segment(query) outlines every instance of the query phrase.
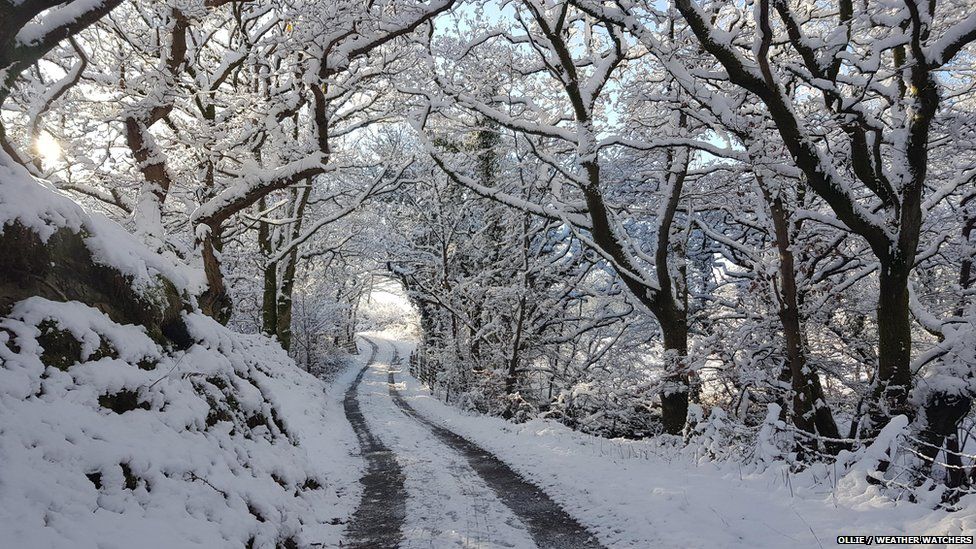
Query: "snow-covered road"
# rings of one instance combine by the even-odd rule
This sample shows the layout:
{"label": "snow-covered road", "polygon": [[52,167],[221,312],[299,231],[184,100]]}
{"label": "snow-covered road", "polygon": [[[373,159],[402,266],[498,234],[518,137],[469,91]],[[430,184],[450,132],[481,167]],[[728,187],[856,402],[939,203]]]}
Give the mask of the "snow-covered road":
{"label": "snow-covered road", "polygon": [[[494,456],[459,436],[428,421],[410,407],[397,392],[392,381],[398,370],[401,356],[397,342],[372,337],[363,350],[373,355],[347,393],[346,413],[357,433],[368,468],[361,481],[364,496],[347,529],[347,545],[355,547],[437,548],[441,547],[586,548],[602,547],[589,533],[539,489],[521,478]],[[402,481],[404,491],[397,486]]]}

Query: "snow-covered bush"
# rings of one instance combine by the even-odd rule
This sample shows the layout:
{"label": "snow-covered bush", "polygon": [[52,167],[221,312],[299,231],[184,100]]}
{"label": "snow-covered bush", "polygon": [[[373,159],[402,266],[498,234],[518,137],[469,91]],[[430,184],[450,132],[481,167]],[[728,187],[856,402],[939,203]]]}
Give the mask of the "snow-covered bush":
{"label": "snow-covered bush", "polygon": [[690,422],[690,427],[687,437],[689,441],[689,448],[695,448],[696,458],[700,460],[709,460],[720,459],[729,455],[731,450],[736,449],[732,443],[732,427],[725,412],[719,407],[712,408],[707,418],[702,417],[703,411],[700,406],[695,405],[690,408],[689,415],[694,421]]}
{"label": "snow-covered bush", "polygon": [[547,415],[573,428],[586,433],[609,437],[641,438],[661,433],[660,415],[650,407],[654,401],[651,391],[653,384],[647,379],[643,381],[619,376],[600,376],[598,380],[591,378],[576,383],[560,392],[551,404]]}

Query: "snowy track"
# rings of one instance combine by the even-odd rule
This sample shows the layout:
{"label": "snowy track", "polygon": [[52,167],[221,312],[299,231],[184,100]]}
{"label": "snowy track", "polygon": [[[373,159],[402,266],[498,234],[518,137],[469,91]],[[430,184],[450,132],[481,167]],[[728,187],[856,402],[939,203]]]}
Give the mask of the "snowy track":
{"label": "snowy track", "polygon": [[396,547],[401,538],[402,527],[404,522],[406,496],[403,473],[393,454],[369,429],[361,412],[358,400],[358,389],[367,370],[373,365],[376,358],[377,346],[372,341],[366,340],[371,346],[371,356],[346,393],[343,404],[346,416],[353,428],[359,441],[361,452],[367,463],[367,471],[360,480],[363,490],[361,502],[353,516],[347,530],[350,539],[349,546],[367,548]]}
{"label": "snowy track", "polygon": [[[399,354],[394,342],[366,339],[374,354],[346,395],[346,412],[359,436],[369,468],[362,480],[364,491],[363,499],[347,531],[349,546],[420,548],[460,547],[481,548],[505,547],[522,548],[602,548],[592,535],[541,490],[518,475],[499,459],[461,436],[435,424],[417,412],[396,390],[394,375],[399,362]],[[388,478],[390,487],[380,486]],[[391,532],[399,525],[400,532]]]}
{"label": "snowy track", "polygon": [[395,403],[408,415],[428,428],[438,439],[464,456],[473,470],[493,489],[495,493],[527,526],[536,545],[541,548],[599,548],[603,546],[575,520],[564,511],[539,488],[523,479],[502,461],[490,453],[461,436],[432,422],[415,411],[395,388],[394,369],[388,372],[391,395]]}

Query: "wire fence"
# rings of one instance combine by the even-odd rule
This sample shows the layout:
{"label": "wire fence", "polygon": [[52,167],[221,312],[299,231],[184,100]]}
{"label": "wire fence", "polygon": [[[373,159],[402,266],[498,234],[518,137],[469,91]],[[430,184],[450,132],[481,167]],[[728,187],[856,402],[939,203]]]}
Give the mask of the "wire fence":
{"label": "wire fence", "polygon": [[[775,424],[775,431],[781,438],[780,447],[794,446],[802,457],[782,455],[782,459],[793,462],[797,468],[807,467],[813,462],[832,464],[840,476],[863,473],[869,483],[882,487],[887,494],[896,500],[907,499],[914,502],[924,503],[954,511],[962,497],[976,492],[976,455],[960,450],[970,438],[971,425],[963,426],[953,436],[944,436],[908,425],[906,419],[904,425],[878,437],[852,439],[848,438],[830,438],[803,431],[779,422]],[[822,451],[828,443],[840,443],[846,449],[835,454]],[[931,440],[942,441],[935,444]]]}

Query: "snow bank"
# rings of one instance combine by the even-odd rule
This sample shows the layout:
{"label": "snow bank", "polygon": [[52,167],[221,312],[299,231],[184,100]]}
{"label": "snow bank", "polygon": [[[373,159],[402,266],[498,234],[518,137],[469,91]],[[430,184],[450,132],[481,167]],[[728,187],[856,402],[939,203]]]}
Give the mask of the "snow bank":
{"label": "snow bank", "polygon": [[[117,324],[104,314],[78,302],[54,302],[36,296],[18,303],[7,317],[0,320],[0,520],[0,538],[11,547],[304,547],[316,543],[334,547],[357,496],[344,495],[337,484],[358,476],[343,447],[329,448],[331,439],[351,440],[351,434],[327,430],[324,424],[342,417],[325,404],[326,385],[296,368],[279,346],[263,337],[236,334],[199,313],[185,314],[185,324],[194,343],[184,351],[167,351],[154,342],[141,327]],[[332,469],[342,474],[340,479],[326,473]]]}

